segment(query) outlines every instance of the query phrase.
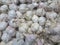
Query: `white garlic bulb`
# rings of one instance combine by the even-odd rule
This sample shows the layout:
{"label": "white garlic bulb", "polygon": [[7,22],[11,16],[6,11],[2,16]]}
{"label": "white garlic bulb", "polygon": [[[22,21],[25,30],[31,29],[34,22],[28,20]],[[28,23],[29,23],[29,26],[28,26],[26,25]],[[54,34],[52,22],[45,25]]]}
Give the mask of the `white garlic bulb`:
{"label": "white garlic bulb", "polygon": [[31,10],[34,8],[33,4],[28,4],[27,7]]}
{"label": "white garlic bulb", "polygon": [[7,24],[6,22],[0,22],[0,29],[2,32],[5,28],[6,30]]}
{"label": "white garlic bulb", "polygon": [[46,18],[44,17],[39,17],[39,23],[40,25],[44,25],[46,21]]}
{"label": "white garlic bulb", "polygon": [[10,0],[11,2],[15,4],[19,3],[19,0]]}
{"label": "white garlic bulb", "polygon": [[10,35],[6,34],[8,33],[3,33],[2,38],[1,36],[2,41],[7,42],[11,39]]}
{"label": "white garlic bulb", "polygon": [[3,13],[7,11],[8,10],[8,6],[6,5],[2,5],[0,8],[1,12],[3,12]]}
{"label": "white garlic bulb", "polygon": [[38,31],[39,27],[39,24],[37,23],[32,23],[31,27],[31,31],[34,32]]}
{"label": "white garlic bulb", "polygon": [[22,39],[24,38],[23,34],[19,32],[16,33],[16,38],[21,40]]}
{"label": "white garlic bulb", "polygon": [[1,13],[0,17],[0,21],[7,21],[7,17],[8,15],[4,13]]}
{"label": "white garlic bulb", "polygon": [[12,27],[16,28],[17,26],[17,20],[16,19],[12,19],[9,21],[9,25]]}
{"label": "white garlic bulb", "polygon": [[19,31],[22,32],[26,32],[28,28],[28,25],[25,23],[21,23],[19,27]]}
{"label": "white garlic bulb", "polygon": [[13,4],[10,4],[9,7],[10,10],[17,10],[18,9],[17,5]]}
{"label": "white garlic bulb", "polygon": [[43,27],[41,26],[39,26],[39,28],[37,32],[37,34],[42,32],[43,31]]}
{"label": "white garlic bulb", "polygon": [[11,3],[11,0],[2,0],[3,5],[4,4],[8,4],[7,5]]}
{"label": "white garlic bulb", "polygon": [[38,6],[38,3],[32,3],[33,6],[36,7]]}
{"label": "white garlic bulb", "polygon": [[16,13],[15,10],[10,10],[8,13],[8,19],[12,19],[16,17]]}
{"label": "white garlic bulb", "polygon": [[21,12],[20,11],[16,11],[17,17],[18,18],[23,18],[23,16]]}
{"label": "white garlic bulb", "polygon": [[39,22],[38,21],[38,17],[39,16],[35,15],[32,17],[32,21],[35,23]]}
{"label": "white garlic bulb", "polygon": [[40,16],[44,16],[46,12],[45,11],[43,8],[39,8],[38,10],[37,8],[36,15]]}
{"label": "white garlic bulb", "polygon": [[33,12],[31,11],[27,11],[25,15],[26,20],[31,20],[32,16],[33,16]]}
{"label": "white garlic bulb", "polygon": [[47,19],[55,19],[57,16],[57,12],[56,14],[53,10],[52,12],[47,12],[46,15]]}
{"label": "white garlic bulb", "polygon": [[21,13],[25,13],[28,9],[26,4],[22,4],[19,6],[19,10]]}
{"label": "white garlic bulb", "polygon": [[6,33],[10,36],[15,36],[16,31],[15,30],[15,29],[9,26],[8,26],[4,32],[5,33]]}
{"label": "white garlic bulb", "polygon": [[25,0],[18,0],[22,3],[25,3],[27,1]]}

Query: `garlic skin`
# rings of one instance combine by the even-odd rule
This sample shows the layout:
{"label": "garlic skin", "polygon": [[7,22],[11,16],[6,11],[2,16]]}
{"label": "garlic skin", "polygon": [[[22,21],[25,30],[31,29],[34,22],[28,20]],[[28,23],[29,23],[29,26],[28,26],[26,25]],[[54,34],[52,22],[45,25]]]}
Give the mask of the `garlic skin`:
{"label": "garlic skin", "polygon": [[39,28],[37,32],[38,35],[40,33],[43,32],[43,27],[41,26],[39,26]]}
{"label": "garlic skin", "polygon": [[16,28],[17,26],[17,20],[15,19],[11,19],[9,22],[9,26]]}
{"label": "garlic skin", "polygon": [[40,16],[44,16],[46,12],[45,11],[43,8],[39,8],[38,10],[37,8],[36,15]]}
{"label": "garlic skin", "polygon": [[7,5],[3,5],[0,7],[0,11],[4,13],[7,12],[8,8],[8,6]]}
{"label": "garlic skin", "polygon": [[45,24],[46,20],[46,18],[44,17],[39,17],[39,25],[41,25],[41,26]]}
{"label": "garlic skin", "polygon": [[4,13],[1,13],[0,16],[0,21],[8,21],[7,15],[8,17],[8,15]]}
{"label": "garlic skin", "polygon": [[18,18],[23,18],[23,16],[21,12],[20,11],[16,11],[17,17]]}
{"label": "garlic skin", "polygon": [[19,3],[19,0],[11,0],[11,2],[15,4]]}
{"label": "garlic skin", "polygon": [[5,33],[7,33],[10,37],[15,36],[16,32],[15,29],[10,26],[8,26],[4,32]]}
{"label": "garlic skin", "polygon": [[[18,9],[17,5],[13,4],[10,4],[9,7],[10,10],[17,10]],[[14,6],[14,7],[13,8],[13,6]]]}
{"label": "garlic skin", "polygon": [[32,11],[27,11],[25,15],[26,20],[31,20],[31,19],[33,15]]}
{"label": "garlic skin", "polygon": [[4,42],[8,42],[11,38],[7,33],[3,33],[3,34],[1,38]]}
{"label": "garlic skin", "polygon": [[25,3],[27,1],[25,0],[18,0],[22,3]]}
{"label": "garlic skin", "polygon": [[26,4],[22,4],[19,6],[19,10],[21,13],[25,13],[28,9]]}
{"label": "garlic skin", "polygon": [[8,13],[8,19],[10,19],[10,20],[16,17],[16,13],[15,10],[10,10]]}
{"label": "garlic skin", "polygon": [[18,32],[16,34],[16,38],[20,40],[23,39],[24,39],[24,37],[22,33]]}
{"label": "garlic skin", "polygon": [[31,31],[34,32],[38,31],[39,27],[39,24],[37,23],[32,23],[31,27]]}
{"label": "garlic skin", "polygon": [[29,26],[25,23],[21,23],[19,27],[19,32],[25,33],[27,31],[28,27]]}
{"label": "garlic skin", "polygon": [[35,23],[37,23],[39,18],[37,17],[39,16],[35,15],[32,17],[32,21]]}
{"label": "garlic skin", "polygon": [[5,28],[6,30],[7,24],[6,22],[0,22],[0,31],[3,31]]}
{"label": "garlic skin", "polygon": [[46,15],[47,19],[51,19],[51,20],[56,18],[57,16],[57,12],[56,14],[53,10],[52,12],[47,12]]}
{"label": "garlic skin", "polygon": [[11,0],[2,0],[2,3],[7,5],[11,3]]}

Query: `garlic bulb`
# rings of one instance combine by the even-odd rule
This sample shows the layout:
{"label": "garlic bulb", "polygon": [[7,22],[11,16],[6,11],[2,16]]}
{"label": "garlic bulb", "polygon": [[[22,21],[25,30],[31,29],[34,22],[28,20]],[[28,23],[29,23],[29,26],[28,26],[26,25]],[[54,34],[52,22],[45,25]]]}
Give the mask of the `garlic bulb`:
{"label": "garlic bulb", "polygon": [[0,21],[7,21],[9,19],[7,17],[8,15],[4,13],[1,13],[0,17]]}
{"label": "garlic bulb", "polygon": [[15,29],[9,26],[8,26],[4,32],[5,33],[6,33],[10,36],[15,36],[16,31],[15,30]]}
{"label": "garlic bulb", "polygon": [[28,29],[28,25],[25,23],[21,23],[19,27],[19,31],[23,33],[24,32],[25,33]]}
{"label": "garlic bulb", "polygon": [[0,22],[0,31],[3,31],[5,28],[6,30],[7,24],[6,22]]}
{"label": "garlic bulb", "polygon": [[39,27],[39,24],[37,23],[32,23],[31,27],[31,31],[34,32],[38,31]]}
{"label": "garlic bulb", "polygon": [[41,33],[43,31],[43,27],[41,26],[39,26],[39,28],[37,32],[37,34]]}
{"label": "garlic bulb", "polygon": [[46,15],[47,19],[51,19],[51,20],[56,18],[57,16],[57,12],[56,14],[53,10],[52,12],[47,12]]}
{"label": "garlic bulb", "polygon": [[21,12],[20,11],[16,11],[17,17],[18,18],[23,18],[23,16]]}
{"label": "garlic bulb", "polygon": [[20,32],[17,32],[16,34],[16,38],[20,40],[23,39],[24,39],[23,33],[22,35]]}
{"label": "garlic bulb", "polygon": [[25,15],[26,20],[31,20],[31,19],[33,15],[32,11],[27,11]]}
{"label": "garlic bulb", "polygon": [[4,4],[8,4],[7,5],[11,3],[11,0],[2,0],[3,5]]}
{"label": "garlic bulb", "polygon": [[27,1],[25,0],[18,0],[22,3],[25,3]]}
{"label": "garlic bulb", "polygon": [[22,4],[19,6],[19,10],[21,13],[25,13],[28,9],[26,4]]}
{"label": "garlic bulb", "polygon": [[35,15],[32,17],[32,21],[35,23],[39,22],[38,21],[38,17],[39,16]]}
{"label": "garlic bulb", "polygon": [[39,17],[39,23],[40,25],[44,25],[46,21],[46,18],[44,17]]}
{"label": "garlic bulb", "polygon": [[[9,7],[10,10],[17,10],[18,8],[17,9],[17,5],[13,4],[10,4]],[[13,8],[13,6],[14,6],[14,7]]]}
{"label": "garlic bulb", "polygon": [[6,34],[8,33],[3,33],[2,37],[1,38],[4,42],[8,42],[11,38],[10,35]]}
{"label": "garlic bulb", "polygon": [[17,20],[15,19],[13,19],[9,21],[9,25],[12,27],[16,28],[17,26]]}
{"label": "garlic bulb", "polygon": [[8,13],[8,19],[12,19],[16,17],[16,13],[15,10],[10,10]]}
{"label": "garlic bulb", "polygon": [[46,12],[45,11],[43,8],[39,8],[38,10],[37,8],[36,15],[40,16],[44,16]]}
{"label": "garlic bulb", "polygon": [[7,5],[3,5],[0,7],[0,11],[4,13],[5,12],[8,10],[8,6]]}

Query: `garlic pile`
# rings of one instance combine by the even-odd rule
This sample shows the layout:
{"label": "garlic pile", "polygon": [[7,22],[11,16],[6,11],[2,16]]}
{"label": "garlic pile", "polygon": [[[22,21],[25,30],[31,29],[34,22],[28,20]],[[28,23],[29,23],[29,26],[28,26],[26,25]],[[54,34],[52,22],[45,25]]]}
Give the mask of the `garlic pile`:
{"label": "garlic pile", "polygon": [[60,0],[0,0],[0,45],[60,45]]}

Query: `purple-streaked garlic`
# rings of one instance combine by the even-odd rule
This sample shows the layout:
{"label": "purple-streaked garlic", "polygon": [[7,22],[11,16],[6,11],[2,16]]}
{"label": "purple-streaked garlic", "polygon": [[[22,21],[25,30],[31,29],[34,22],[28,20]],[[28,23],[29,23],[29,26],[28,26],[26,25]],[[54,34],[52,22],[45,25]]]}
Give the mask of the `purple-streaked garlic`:
{"label": "purple-streaked garlic", "polygon": [[46,21],[46,18],[44,17],[39,17],[39,25],[44,25]]}

